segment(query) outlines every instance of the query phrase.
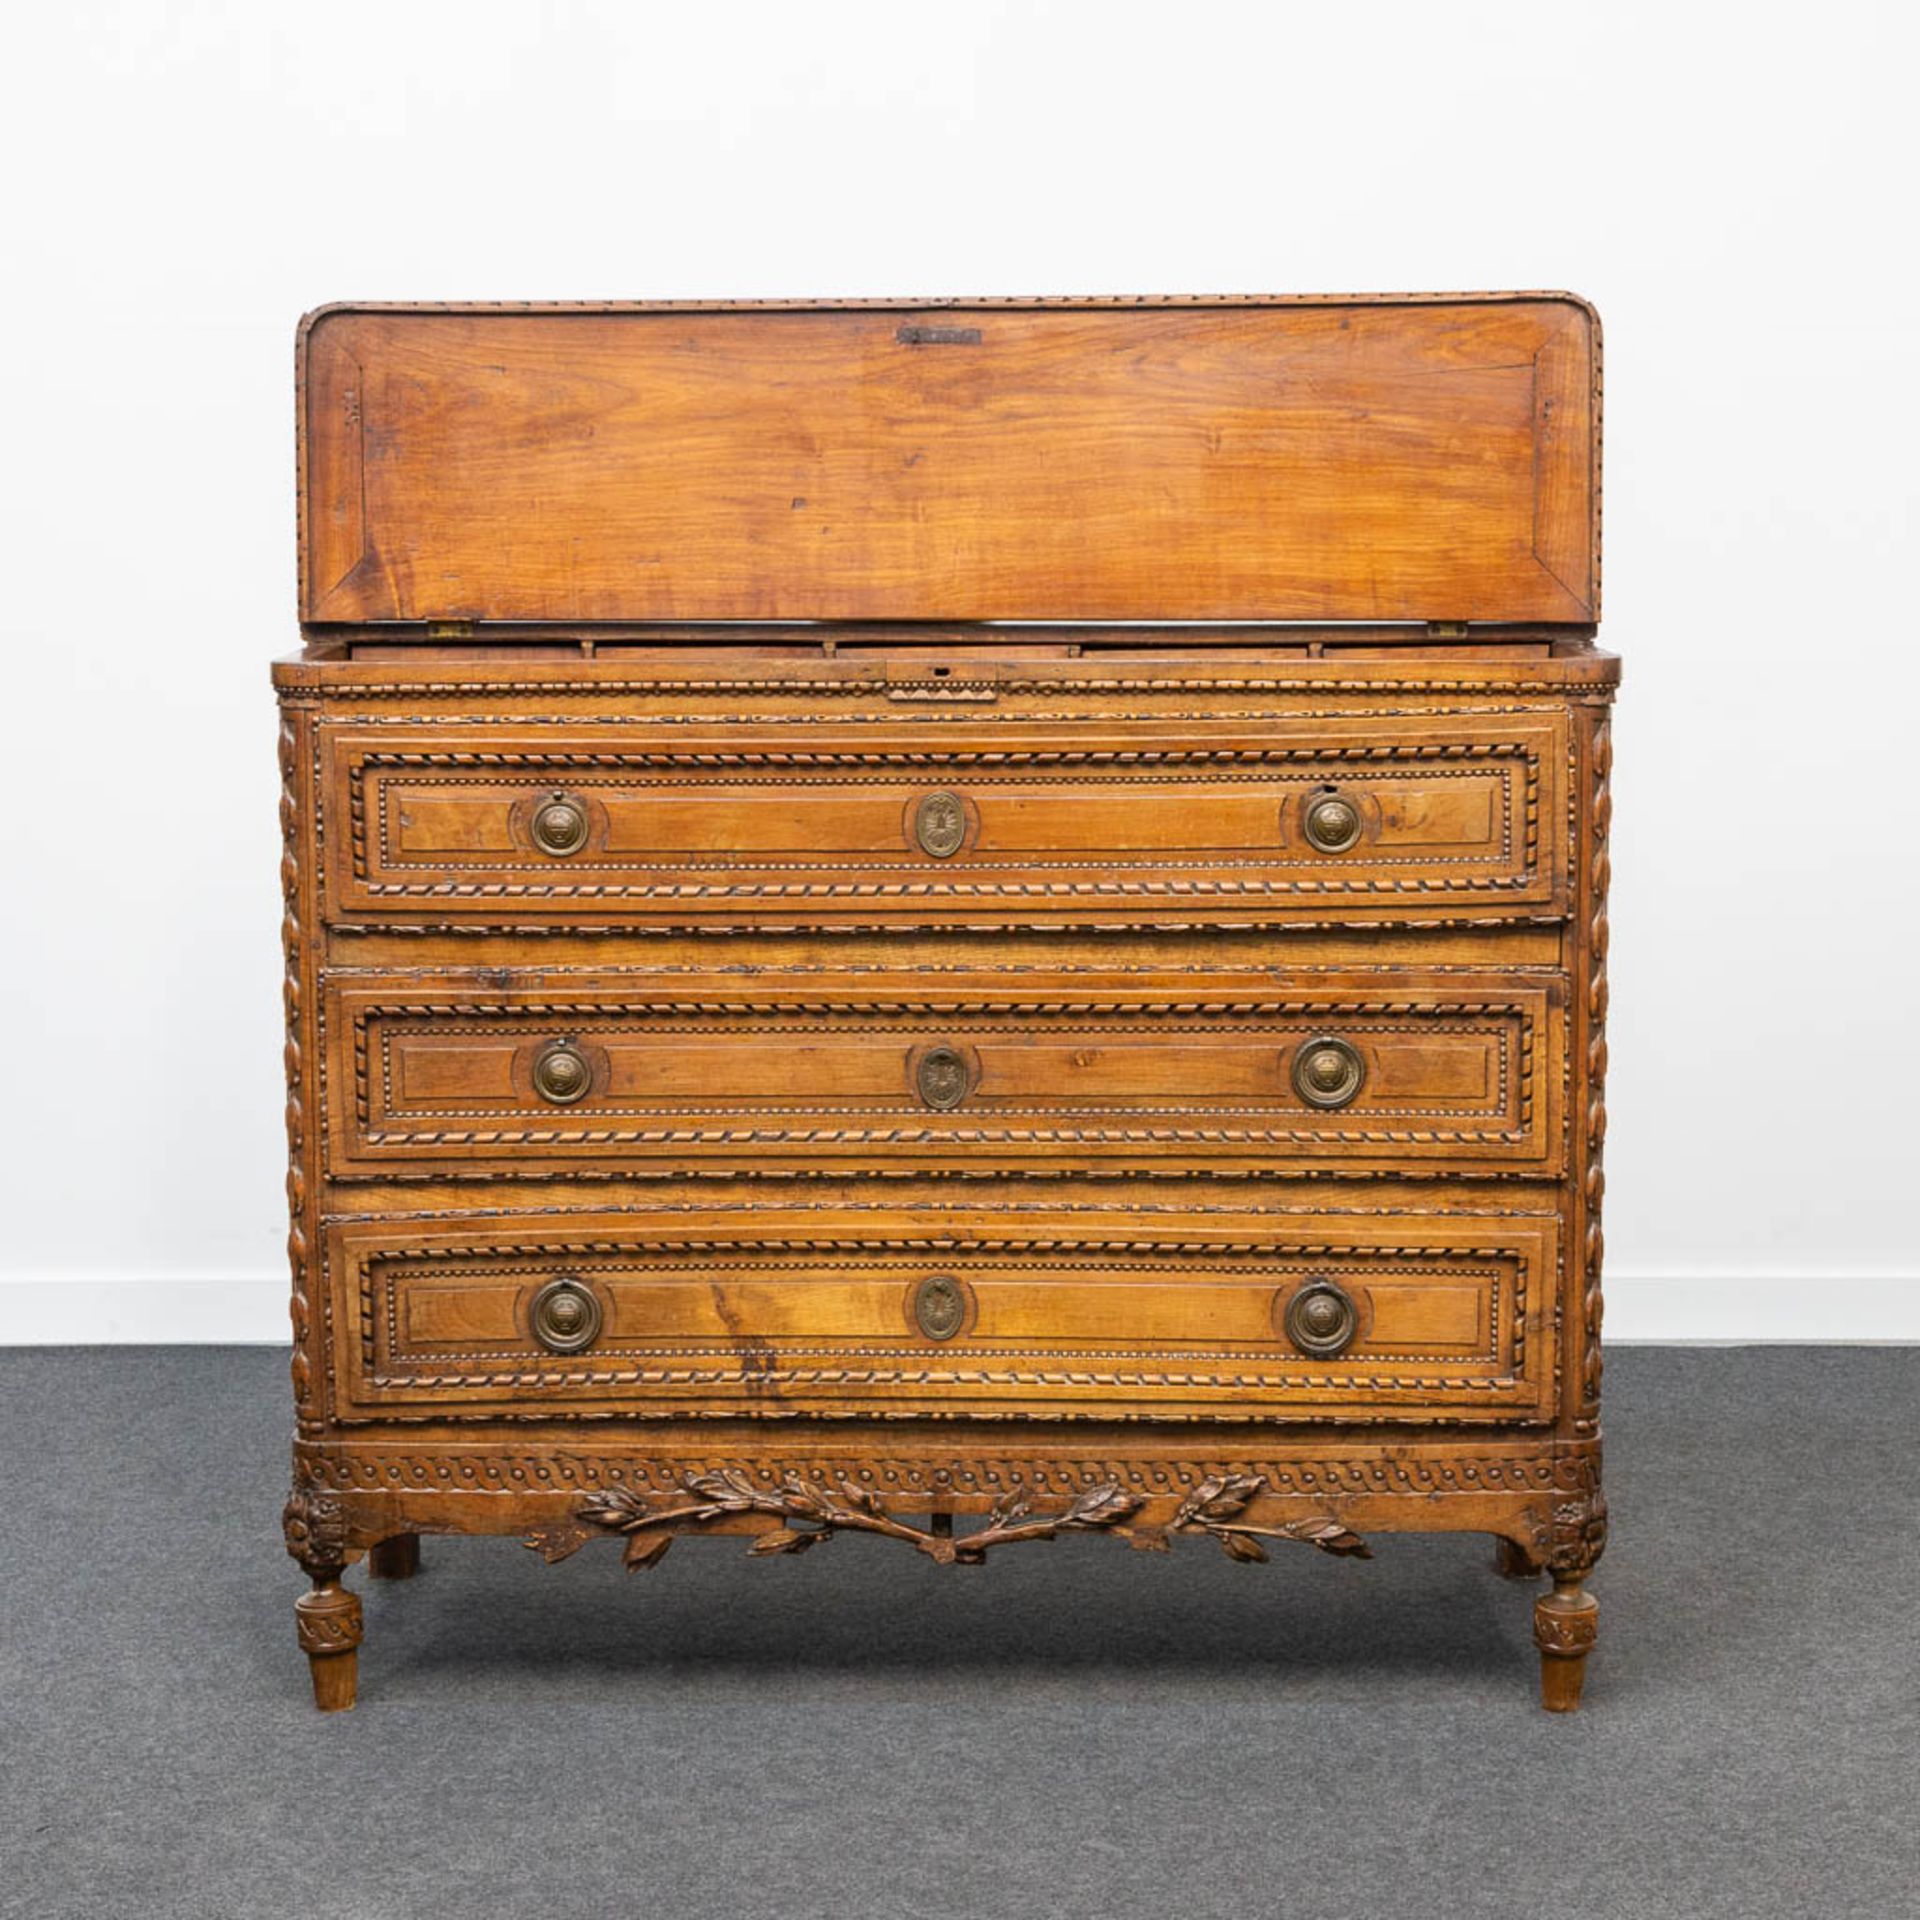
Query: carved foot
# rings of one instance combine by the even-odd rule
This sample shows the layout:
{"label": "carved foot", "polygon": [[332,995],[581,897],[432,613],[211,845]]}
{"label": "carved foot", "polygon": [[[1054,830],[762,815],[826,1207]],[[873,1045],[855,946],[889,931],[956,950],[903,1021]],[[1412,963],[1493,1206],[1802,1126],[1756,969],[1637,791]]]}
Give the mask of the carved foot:
{"label": "carved foot", "polygon": [[369,1550],[368,1570],[371,1577],[389,1580],[407,1579],[417,1575],[420,1565],[420,1547],[418,1534],[404,1533],[379,1542]]}
{"label": "carved foot", "polygon": [[363,1637],[361,1601],[340,1584],[338,1568],[316,1577],[314,1588],[295,1602],[300,1647],[308,1655],[316,1707],[323,1712],[343,1711],[354,1707],[357,1687],[357,1649]]}
{"label": "carved foot", "polygon": [[1494,1557],[1494,1570],[1503,1577],[1515,1580],[1536,1580],[1541,1572],[1541,1563],[1517,1542],[1503,1536],[1495,1536]]}
{"label": "carved foot", "polygon": [[1541,1655],[1542,1706],[1549,1712],[1573,1712],[1580,1706],[1587,1657],[1596,1640],[1598,1604],[1582,1587],[1582,1571],[1554,1572],[1554,1590],[1535,1601],[1533,1634]]}

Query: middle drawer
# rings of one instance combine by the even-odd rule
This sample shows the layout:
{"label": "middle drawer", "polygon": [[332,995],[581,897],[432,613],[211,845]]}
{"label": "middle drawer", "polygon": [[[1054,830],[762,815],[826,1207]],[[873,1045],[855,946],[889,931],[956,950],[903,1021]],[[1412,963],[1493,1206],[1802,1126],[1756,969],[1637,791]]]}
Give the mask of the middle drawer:
{"label": "middle drawer", "polygon": [[335,1177],[375,1177],[428,1163],[523,1175],[624,1166],[844,1164],[1090,1167],[1132,1163],[1276,1169],[1335,1161],[1362,1170],[1513,1167],[1551,1177],[1561,1171],[1566,994],[1557,974],[1345,972],[1240,975],[1144,987],[1137,976],[1006,974],[776,976],[627,974],[404,975],[332,974],[326,981],[325,1107],[327,1167]]}

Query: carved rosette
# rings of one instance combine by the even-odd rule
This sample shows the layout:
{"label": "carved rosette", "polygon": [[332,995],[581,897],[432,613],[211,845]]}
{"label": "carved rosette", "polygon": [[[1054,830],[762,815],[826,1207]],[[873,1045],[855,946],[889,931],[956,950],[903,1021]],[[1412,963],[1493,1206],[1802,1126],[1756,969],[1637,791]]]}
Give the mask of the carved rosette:
{"label": "carved rosette", "polygon": [[313,1578],[320,1579],[329,1571],[336,1573],[345,1565],[347,1549],[344,1508],[338,1497],[296,1488],[283,1509],[283,1529],[287,1550]]}
{"label": "carved rosette", "polygon": [[1558,1502],[1553,1509],[1546,1566],[1556,1574],[1581,1576],[1591,1569],[1604,1552],[1608,1535],[1608,1510],[1604,1493],[1595,1485],[1582,1499]]}

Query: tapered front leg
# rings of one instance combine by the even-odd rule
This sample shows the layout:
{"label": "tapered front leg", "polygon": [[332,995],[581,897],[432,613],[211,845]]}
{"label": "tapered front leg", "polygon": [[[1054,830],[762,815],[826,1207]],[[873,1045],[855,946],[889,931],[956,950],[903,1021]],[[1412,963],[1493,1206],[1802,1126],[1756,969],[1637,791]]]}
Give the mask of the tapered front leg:
{"label": "tapered front leg", "polygon": [[358,1597],[340,1585],[339,1569],[333,1569],[295,1602],[299,1641],[308,1658],[316,1708],[326,1713],[353,1708],[357,1693],[357,1649],[363,1636],[362,1609]]}
{"label": "tapered front leg", "polygon": [[308,1658],[316,1706],[323,1712],[343,1711],[355,1705],[357,1686],[357,1650],[363,1637],[362,1607],[358,1597],[340,1584],[347,1557],[344,1517],[337,1498],[296,1488],[283,1513],[286,1546],[314,1584],[295,1601],[299,1645]]}
{"label": "tapered front leg", "polygon": [[1573,1712],[1580,1706],[1587,1658],[1596,1640],[1598,1605],[1582,1585],[1583,1571],[1554,1572],[1554,1589],[1535,1602],[1534,1637],[1541,1656],[1542,1707],[1551,1712]]}

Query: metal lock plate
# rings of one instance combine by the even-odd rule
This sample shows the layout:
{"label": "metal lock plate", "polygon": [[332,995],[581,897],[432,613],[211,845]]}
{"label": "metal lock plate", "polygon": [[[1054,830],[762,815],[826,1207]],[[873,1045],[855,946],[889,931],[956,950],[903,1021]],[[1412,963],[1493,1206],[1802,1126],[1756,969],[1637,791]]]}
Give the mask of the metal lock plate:
{"label": "metal lock plate", "polygon": [[965,839],[967,823],[965,805],[957,794],[943,791],[925,795],[917,805],[914,815],[914,834],[920,849],[931,858],[947,858],[959,850]]}
{"label": "metal lock plate", "polygon": [[916,1289],[913,1298],[913,1317],[920,1330],[931,1341],[946,1341],[958,1334],[964,1325],[967,1312],[967,1295],[962,1283],[952,1275],[934,1274],[924,1279]]}
{"label": "metal lock plate", "polygon": [[972,1076],[967,1057],[955,1047],[940,1045],[928,1049],[919,1057],[914,1074],[916,1092],[923,1103],[936,1111],[949,1111],[959,1107],[970,1091]]}

